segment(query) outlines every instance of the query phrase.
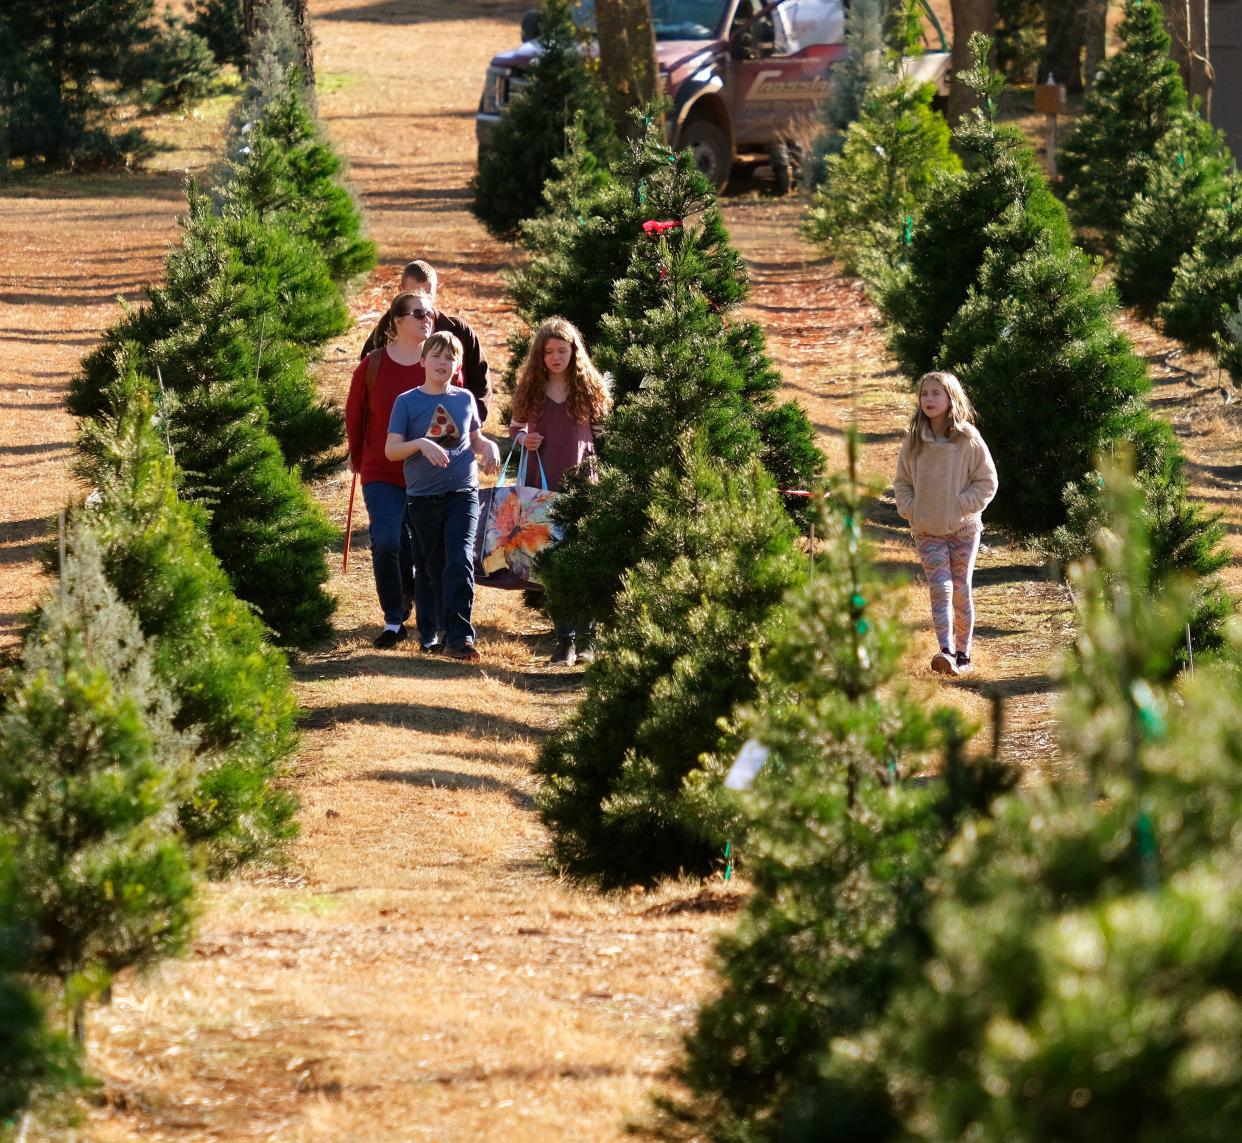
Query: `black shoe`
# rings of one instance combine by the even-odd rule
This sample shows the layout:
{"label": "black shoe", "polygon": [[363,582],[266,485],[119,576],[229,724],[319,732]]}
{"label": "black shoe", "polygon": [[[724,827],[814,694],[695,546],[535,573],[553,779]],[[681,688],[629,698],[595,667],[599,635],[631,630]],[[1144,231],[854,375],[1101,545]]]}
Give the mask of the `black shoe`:
{"label": "black shoe", "polygon": [[963,651],[959,650],[956,654],[955,661],[957,668],[960,673],[966,673],[972,671],[972,665],[970,657]]}
{"label": "black shoe", "polygon": [[549,665],[562,666],[572,666],[578,661],[573,636],[562,636],[557,638],[556,648],[549,661]]}
{"label": "black shoe", "polygon": [[373,645],[378,649],[391,649],[399,643],[406,641],[408,637],[408,633],[403,623],[395,631],[386,627],[373,641]]}

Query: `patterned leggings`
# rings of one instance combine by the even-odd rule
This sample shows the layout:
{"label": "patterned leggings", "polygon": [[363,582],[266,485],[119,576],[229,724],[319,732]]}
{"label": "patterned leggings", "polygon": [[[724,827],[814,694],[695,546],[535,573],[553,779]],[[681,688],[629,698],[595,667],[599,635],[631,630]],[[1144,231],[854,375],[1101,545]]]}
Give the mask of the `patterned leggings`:
{"label": "patterned leggings", "polygon": [[957,634],[956,650],[963,651],[969,658],[974,626],[974,608],[971,583],[982,531],[976,523],[970,523],[955,533],[945,536],[914,534],[915,545],[929,585],[932,617],[940,647],[954,652],[954,628]]}

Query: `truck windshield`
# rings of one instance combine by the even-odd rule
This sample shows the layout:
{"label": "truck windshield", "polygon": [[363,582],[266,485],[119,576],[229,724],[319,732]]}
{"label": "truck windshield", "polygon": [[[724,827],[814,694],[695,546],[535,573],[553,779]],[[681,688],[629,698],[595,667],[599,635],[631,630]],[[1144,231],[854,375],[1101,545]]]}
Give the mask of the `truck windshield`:
{"label": "truck windshield", "polygon": [[[656,40],[685,40],[710,39],[717,35],[729,0],[652,0],[651,9]],[[578,0],[574,5],[574,19],[579,26],[595,28],[594,0]]]}

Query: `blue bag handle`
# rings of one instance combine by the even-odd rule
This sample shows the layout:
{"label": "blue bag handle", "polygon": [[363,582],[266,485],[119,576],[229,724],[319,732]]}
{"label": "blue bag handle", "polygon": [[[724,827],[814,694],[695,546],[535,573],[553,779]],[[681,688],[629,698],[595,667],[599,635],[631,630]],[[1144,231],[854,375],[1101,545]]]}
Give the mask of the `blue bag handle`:
{"label": "blue bag handle", "polygon": [[[500,474],[494,487],[500,488],[505,486],[509,462],[520,448],[523,455],[525,450],[521,448],[521,438],[517,437],[514,442],[501,467]],[[520,481],[524,472],[525,456],[520,454],[516,480]]]}
{"label": "blue bag handle", "polygon": [[[517,476],[517,483],[523,486],[526,482],[527,464],[530,451],[523,447],[519,461]],[[541,490],[545,492],[549,491],[545,472],[541,457],[536,450],[536,459],[538,463],[541,480]]]}

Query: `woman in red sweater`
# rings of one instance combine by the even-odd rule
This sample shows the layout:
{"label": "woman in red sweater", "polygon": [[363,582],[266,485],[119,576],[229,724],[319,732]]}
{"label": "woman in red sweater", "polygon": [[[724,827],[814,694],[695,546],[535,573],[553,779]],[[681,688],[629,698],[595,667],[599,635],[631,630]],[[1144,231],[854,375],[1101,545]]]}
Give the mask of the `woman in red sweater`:
{"label": "woman in red sweater", "polygon": [[[385,626],[373,643],[380,649],[390,649],[407,638],[405,623],[415,605],[417,586],[415,581],[412,540],[406,520],[406,483],[402,463],[386,460],[385,450],[389,421],[396,398],[402,393],[422,385],[425,377],[420,359],[422,344],[433,331],[436,314],[429,294],[403,291],[392,300],[388,313],[389,342],[362,360],[353,375],[346,406],[346,423],[351,471],[360,474],[368,514],[373,572]],[[418,600],[420,607],[437,608],[433,600]],[[373,371],[373,383],[368,385],[369,366]],[[374,369],[373,360],[377,354],[378,370]],[[424,650],[437,649],[435,643]]]}

